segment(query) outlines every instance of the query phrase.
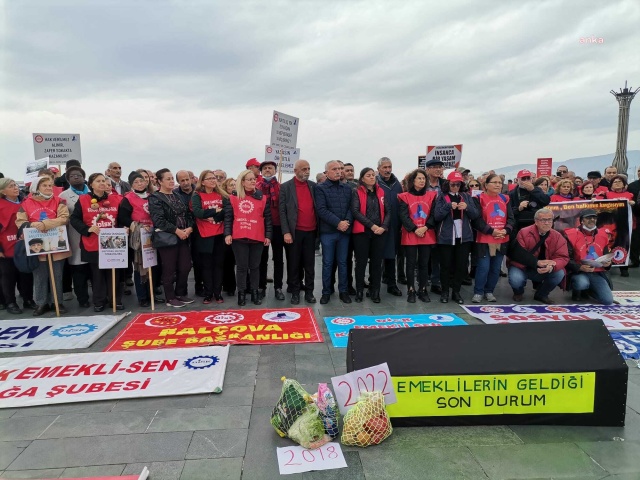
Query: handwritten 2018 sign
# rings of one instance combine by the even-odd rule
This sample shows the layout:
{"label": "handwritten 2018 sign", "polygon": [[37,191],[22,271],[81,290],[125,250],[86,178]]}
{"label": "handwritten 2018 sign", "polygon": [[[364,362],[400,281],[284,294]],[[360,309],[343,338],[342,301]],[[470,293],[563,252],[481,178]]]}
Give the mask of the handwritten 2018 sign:
{"label": "handwritten 2018 sign", "polygon": [[103,352],[61,355],[17,357],[0,359],[0,408],[11,408],[37,405],[114,399],[165,396],[222,391],[229,347],[202,347],[196,351],[189,349],[175,349],[163,351],[140,351],[107,353]]}
{"label": "handwritten 2018 sign", "polygon": [[316,449],[312,450],[299,446],[277,448],[277,453],[279,468],[280,475],[299,473],[310,471],[343,468],[347,467],[346,462],[339,443],[334,442],[330,442]]}
{"label": "handwritten 2018 sign", "polygon": [[640,305],[635,306],[629,305],[622,306],[618,305],[588,305],[554,305],[550,306],[538,305],[500,305],[462,306],[469,314],[488,324],[531,322],[564,321],[571,321],[601,319],[609,330],[627,330],[640,329]]}
{"label": "handwritten 2018 sign", "polygon": [[384,329],[407,328],[423,327],[454,326],[466,325],[463,319],[451,313],[445,313],[443,314],[392,315],[376,316],[324,317],[324,321],[330,334],[333,346],[337,348],[346,348],[348,341],[348,332],[352,329]]}
{"label": "handwritten 2018 sign", "polygon": [[336,399],[341,413],[344,415],[355,405],[361,393],[366,392],[381,391],[385,399],[385,404],[392,404],[397,401],[391,377],[387,363],[382,364],[354,371],[331,379],[336,395]]}
{"label": "handwritten 2018 sign", "polygon": [[23,351],[74,349],[89,347],[117,323],[129,313],[116,316],[107,315],[86,317],[70,317],[33,320],[29,319],[15,320],[3,320],[0,324],[0,351],[18,352]]}

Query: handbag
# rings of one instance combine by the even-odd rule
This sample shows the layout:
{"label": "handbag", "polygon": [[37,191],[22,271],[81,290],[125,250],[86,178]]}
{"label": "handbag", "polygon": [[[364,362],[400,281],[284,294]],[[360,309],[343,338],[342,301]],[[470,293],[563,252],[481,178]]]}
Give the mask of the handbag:
{"label": "handbag", "polygon": [[26,248],[24,239],[22,239],[17,241],[14,248],[14,255],[13,259],[15,267],[22,273],[31,273],[37,269],[40,262],[38,256],[28,256],[26,252]]}
{"label": "handbag", "polygon": [[178,239],[177,235],[157,229],[153,231],[152,240],[152,244],[155,249],[170,247],[178,245]]}

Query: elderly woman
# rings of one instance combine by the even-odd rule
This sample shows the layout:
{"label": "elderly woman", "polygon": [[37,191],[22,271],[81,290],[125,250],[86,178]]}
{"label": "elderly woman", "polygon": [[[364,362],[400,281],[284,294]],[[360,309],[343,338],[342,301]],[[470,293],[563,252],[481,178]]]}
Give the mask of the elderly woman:
{"label": "elderly woman", "polygon": [[0,277],[3,296],[7,311],[12,314],[23,314],[17,303],[15,293],[17,285],[22,296],[24,309],[36,307],[33,301],[33,279],[32,274],[19,272],[13,261],[14,249],[18,239],[17,237],[18,229],[16,223],[16,217],[21,205],[20,190],[15,181],[10,178],[1,178],[0,183]]}
{"label": "elderly woman", "polygon": [[[69,218],[69,212],[67,206],[53,194],[53,179],[49,176],[42,176],[33,181],[30,187],[30,195],[24,200],[16,217],[16,227],[21,228],[34,228],[41,232],[45,232],[59,227],[66,228]],[[39,255],[40,264],[33,274],[34,300],[37,306],[33,313],[34,316],[40,316],[49,311],[52,307],[54,300],[52,292],[55,290],[61,314],[66,313],[66,309],[63,304],[62,282],[64,259],[72,255],[70,251],[50,254],[52,258],[53,273],[54,283],[50,285],[49,268],[46,255]]]}
{"label": "elderly woman", "polygon": [[567,202],[576,200],[574,193],[573,195],[574,186],[573,182],[569,179],[562,179],[556,183],[555,188],[555,193],[550,196],[551,202]]}

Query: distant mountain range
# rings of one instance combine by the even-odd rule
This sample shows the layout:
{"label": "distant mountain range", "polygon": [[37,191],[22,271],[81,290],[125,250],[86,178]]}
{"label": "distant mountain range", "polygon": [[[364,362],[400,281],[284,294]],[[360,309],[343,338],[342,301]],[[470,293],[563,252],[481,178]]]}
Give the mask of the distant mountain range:
{"label": "distant mountain range", "polygon": [[[555,174],[557,166],[566,165],[570,171],[575,172],[577,176],[586,177],[587,172],[597,170],[604,174],[604,169],[611,164],[615,154],[610,154],[577,158],[562,161],[553,159],[553,170]],[[536,168],[536,163],[528,163],[493,169],[499,174],[504,174],[507,179],[515,178],[519,170],[528,169],[535,172]],[[640,150],[628,150],[627,155],[629,166],[628,172],[630,181],[637,179],[637,167],[640,166]]]}

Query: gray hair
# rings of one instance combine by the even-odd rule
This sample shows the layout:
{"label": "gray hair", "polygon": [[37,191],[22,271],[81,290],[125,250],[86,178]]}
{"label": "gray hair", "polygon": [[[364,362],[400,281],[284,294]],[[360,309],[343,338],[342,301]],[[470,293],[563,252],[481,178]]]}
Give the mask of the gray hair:
{"label": "gray hair", "polygon": [[553,219],[553,211],[550,209],[546,208],[542,208],[542,209],[537,210],[534,215],[534,220],[538,220],[541,215],[551,215]]}
{"label": "gray hair", "polygon": [[382,166],[383,163],[392,163],[392,161],[387,157],[382,157],[378,160],[377,164],[377,168],[378,167]]}
{"label": "gray hair", "polygon": [[331,160],[327,162],[326,161],[325,168],[325,172],[328,171],[329,167],[330,164],[334,163],[338,163],[341,161],[337,160]]}

